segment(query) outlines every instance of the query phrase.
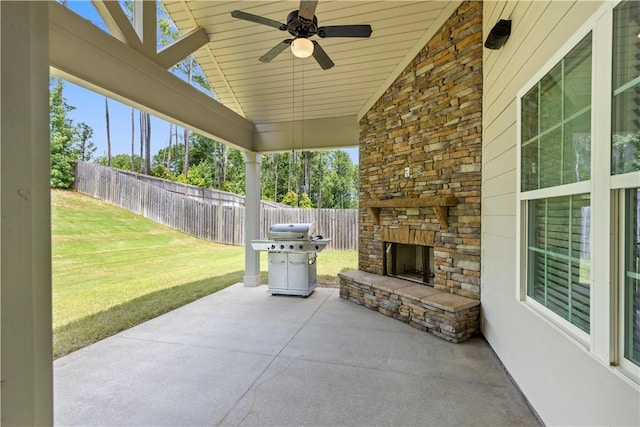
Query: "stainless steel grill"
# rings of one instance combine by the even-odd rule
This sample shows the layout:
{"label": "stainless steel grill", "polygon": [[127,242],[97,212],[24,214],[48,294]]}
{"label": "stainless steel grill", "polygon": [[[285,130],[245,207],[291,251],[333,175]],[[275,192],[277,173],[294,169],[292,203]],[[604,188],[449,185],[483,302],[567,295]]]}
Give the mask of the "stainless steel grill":
{"label": "stainless steel grill", "polygon": [[269,292],[276,294],[299,295],[306,297],[312,293],[317,285],[316,262],[318,253],[322,251],[331,240],[320,236],[314,236],[316,227],[311,223],[292,223],[288,224],[273,224],[270,228],[268,234],[269,239],[252,240],[252,248],[257,251],[268,251],[268,280]]}

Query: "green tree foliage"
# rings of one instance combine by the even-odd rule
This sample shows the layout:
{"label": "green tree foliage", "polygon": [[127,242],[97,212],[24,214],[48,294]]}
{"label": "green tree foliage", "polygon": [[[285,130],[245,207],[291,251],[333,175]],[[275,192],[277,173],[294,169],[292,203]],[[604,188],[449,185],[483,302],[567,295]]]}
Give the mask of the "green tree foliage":
{"label": "green tree foliage", "polygon": [[74,131],[72,120],[68,118],[68,113],[75,108],[68,104],[63,96],[63,82],[59,79],[50,80],[50,133],[51,155],[51,188],[70,188],[74,180],[73,167],[78,158],[78,154],[74,147],[75,132]]}
{"label": "green tree foliage", "polygon": [[331,162],[331,170],[328,188],[332,197],[332,207],[340,209],[347,209],[357,207],[358,198],[357,194],[358,184],[358,166],[353,164],[347,153],[341,150],[333,151]]}
{"label": "green tree foliage", "polygon": [[222,190],[232,192],[236,194],[245,195],[245,178],[244,155],[240,150],[234,149],[230,149],[228,155],[228,161],[226,177],[225,182],[224,180]]}
{"label": "green tree foliage", "polygon": [[300,198],[298,206],[301,208],[308,209],[313,207],[311,200],[308,195],[307,193],[303,193]]}
{"label": "green tree foliage", "polygon": [[64,86],[62,79],[51,79],[49,88],[50,106],[50,131],[51,167],[50,184],[52,188],[70,188],[74,181],[74,166],[78,160],[88,160],[96,149],[92,141],[93,131],[85,122],[76,126],[68,116],[69,112],[76,108],[69,105],[63,95]]}
{"label": "green tree foliage", "polygon": [[171,172],[168,168],[163,165],[155,165],[157,166],[153,166],[151,171],[151,175],[157,177],[170,180],[176,180],[177,176],[171,173]]}
{"label": "green tree foliage", "polygon": [[[184,144],[180,143],[172,144],[171,151],[171,155],[168,156],[169,151],[168,147],[162,148],[153,156],[152,163],[152,170],[159,166],[163,166],[174,175],[177,175],[183,173],[184,161]],[[170,156],[170,161],[168,160]]]}
{"label": "green tree foliage", "polygon": [[213,179],[210,167],[204,162],[198,164],[190,167],[187,173],[187,183],[193,185],[207,188],[211,188],[213,184]]}
{"label": "green tree foliage", "polygon": [[79,160],[84,161],[90,161],[97,148],[95,144],[92,139],[93,137],[93,129],[85,123],[83,121],[77,125],[78,138],[79,146]]}
{"label": "green tree foliage", "polygon": [[[131,156],[127,154],[118,154],[112,158],[112,167],[115,168],[128,171],[131,171]],[[134,155],[133,161],[135,170],[136,173],[142,170],[143,162],[142,158],[138,155]],[[108,166],[108,158],[105,156],[100,156],[95,159],[95,163],[105,166]]]}
{"label": "green tree foliage", "polygon": [[282,200],[281,199],[281,203],[291,206],[297,206],[297,201],[298,197],[296,193],[292,191],[288,191],[284,196]]}
{"label": "green tree foliage", "polygon": [[[358,196],[358,166],[353,163],[347,153],[341,150],[297,153],[276,153],[262,156],[262,169],[261,192],[263,199],[276,201],[286,204],[291,204],[291,195],[287,196],[288,192],[301,195],[306,194],[311,203],[311,207],[324,208],[357,208]],[[300,196],[300,205],[303,205],[302,196]],[[296,197],[296,206],[298,201]]]}

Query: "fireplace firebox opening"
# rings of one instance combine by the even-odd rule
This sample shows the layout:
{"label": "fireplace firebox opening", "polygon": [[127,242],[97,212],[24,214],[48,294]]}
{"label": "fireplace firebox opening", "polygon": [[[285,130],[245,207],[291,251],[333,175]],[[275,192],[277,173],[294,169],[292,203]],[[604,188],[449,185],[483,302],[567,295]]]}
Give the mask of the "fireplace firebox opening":
{"label": "fireplace firebox opening", "polygon": [[428,285],[433,285],[432,280],[435,276],[435,268],[433,247],[427,246],[405,244],[385,242],[384,258],[384,274],[390,276]]}

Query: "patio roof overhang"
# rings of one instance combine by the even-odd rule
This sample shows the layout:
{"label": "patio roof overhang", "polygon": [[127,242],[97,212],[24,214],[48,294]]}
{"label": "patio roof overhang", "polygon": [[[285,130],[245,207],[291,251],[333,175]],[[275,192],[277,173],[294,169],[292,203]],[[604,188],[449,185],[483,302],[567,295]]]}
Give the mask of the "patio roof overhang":
{"label": "patio roof overhang", "polygon": [[[312,61],[298,63],[285,51],[273,62],[265,65],[255,59],[281,40],[283,34],[266,28],[247,29],[251,23],[232,20],[229,11],[238,8],[281,21],[299,2],[193,2],[163,1],[182,34],[196,34],[170,54],[159,54],[149,48],[155,43],[136,43],[131,32],[122,28],[123,20],[113,17],[113,4],[104,7],[120,30],[110,36],[56,2],[0,2],[2,54],[2,107],[0,111],[2,166],[0,170],[2,218],[2,234],[0,240],[2,315],[0,334],[2,345],[2,419],[9,424],[52,425],[51,318],[51,267],[50,154],[48,104],[48,70],[78,84],[246,151],[247,210],[245,238],[257,237],[260,160],[259,152],[286,151],[294,148],[315,149],[358,145],[358,122],[455,9],[461,1],[376,1],[372,2],[320,1],[317,13],[323,25],[370,23],[373,28],[373,38],[353,41],[321,40],[322,45],[337,65],[324,72]],[[204,45],[194,53],[221,102],[207,97],[166,71],[167,64],[204,41]],[[259,284],[259,259],[249,247],[246,252],[246,277]],[[148,18],[137,35],[154,35],[155,23],[149,10],[142,14]],[[293,131],[300,132],[300,141],[291,142]],[[209,40],[204,40],[202,27]]]}
{"label": "patio roof overhang", "polygon": [[[50,2],[50,61],[53,74],[194,131],[249,152],[274,152],[295,149],[327,149],[357,146],[360,120],[462,1],[337,1],[320,1],[315,12],[321,25],[335,25],[369,23],[373,29],[372,38],[327,38],[318,40],[337,66],[323,71],[311,57],[307,60],[293,59],[291,52],[285,51],[268,64],[256,59],[289,35],[274,28],[232,18],[230,12],[239,9],[282,22],[290,11],[298,9],[299,1],[194,2],[163,0],[163,4],[180,32],[190,39],[172,52],[154,52],[156,22],[148,18],[145,25],[127,26],[117,2],[93,1],[114,36],[109,35],[57,2]],[[220,102],[210,98],[167,71],[170,63],[188,55],[192,51]],[[155,7],[144,1],[146,12],[140,16],[155,17]],[[152,34],[153,45],[139,41]]]}

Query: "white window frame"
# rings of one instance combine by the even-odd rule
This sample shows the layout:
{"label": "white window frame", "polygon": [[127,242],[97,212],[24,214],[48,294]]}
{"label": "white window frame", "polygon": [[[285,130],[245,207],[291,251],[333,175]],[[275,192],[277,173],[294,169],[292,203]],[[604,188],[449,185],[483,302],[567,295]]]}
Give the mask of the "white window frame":
{"label": "white window frame", "polygon": [[[516,102],[517,114],[516,168],[517,188],[516,223],[517,227],[516,242],[516,298],[530,311],[551,324],[556,329],[607,365],[622,378],[638,386],[640,382],[640,368],[624,358],[624,290],[622,281],[624,273],[624,201],[622,196],[625,189],[640,187],[640,171],[611,176],[612,87],[613,31],[613,11],[622,1],[604,2],[598,10],[528,82],[517,94]],[[521,99],[536,84],[564,57],[576,46],[589,31],[592,31],[591,173],[590,180],[572,184],[522,192],[521,137]],[[527,296],[527,201],[536,199],[570,195],[590,192],[591,198],[591,243],[590,335],[585,333],[568,321]]]}
{"label": "white window frame", "polygon": [[[609,276],[611,281],[609,291],[611,296],[610,307],[611,312],[610,337],[610,363],[622,375],[636,384],[640,384],[640,368],[624,357],[624,310],[625,306],[624,291],[625,258],[624,235],[625,230],[624,217],[624,190],[640,187],[640,171],[616,175],[611,175],[611,125],[612,107],[611,102],[613,90],[612,85],[613,53],[612,49],[613,41],[613,11],[622,1],[616,1],[608,8],[603,25],[607,31],[603,36],[602,44],[609,50],[610,65],[606,69],[608,74],[603,76],[609,84],[605,85],[607,92],[600,98],[607,107],[606,116],[606,128],[603,132],[608,132],[608,141],[606,159],[609,161],[604,168],[609,179],[607,187],[603,182],[602,187],[607,188],[610,199],[611,212],[608,221],[610,225],[610,269]],[[599,64],[603,68],[608,64]]]}
{"label": "white window frame", "polygon": [[[517,203],[516,210],[518,255],[516,261],[517,283],[516,298],[537,315],[548,321],[574,341],[585,348],[590,348],[590,335],[527,295],[528,265],[527,261],[528,245],[527,239],[528,231],[528,220],[527,203],[532,200],[589,193],[592,197],[592,188],[595,157],[594,152],[594,123],[596,119],[597,110],[594,104],[596,85],[595,69],[596,65],[596,35],[595,30],[597,14],[583,25],[517,93],[516,102],[517,119],[516,123],[517,147],[516,153],[517,163],[516,171],[517,181]],[[521,136],[522,114],[522,98],[578,44],[590,31],[592,35],[592,66],[591,91],[592,95],[591,108],[591,171],[590,180],[527,191],[521,191],[522,185],[522,140]],[[593,294],[593,272],[590,287],[590,326],[594,323],[592,306]],[[593,237],[593,201],[591,198],[591,220],[590,233]],[[591,266],[593,269],[593,238],[591,238],[590,246],[591,260]]]}

